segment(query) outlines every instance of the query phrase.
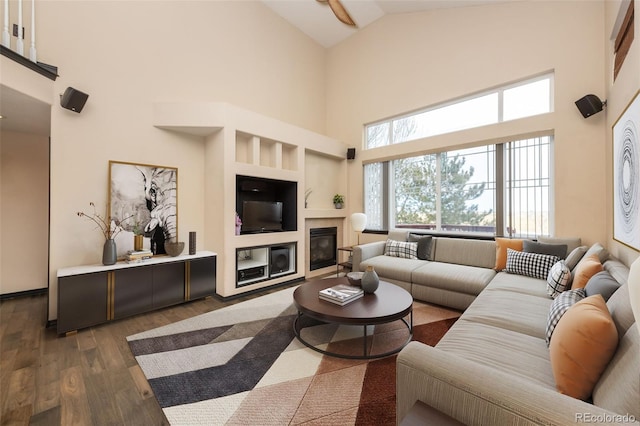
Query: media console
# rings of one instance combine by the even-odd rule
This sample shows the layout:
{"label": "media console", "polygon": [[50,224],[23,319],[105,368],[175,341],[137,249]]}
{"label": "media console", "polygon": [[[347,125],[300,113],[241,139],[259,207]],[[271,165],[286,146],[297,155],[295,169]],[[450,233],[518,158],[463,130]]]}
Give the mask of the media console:
{"label": "media console", "polygon": [[130,264],[121,262],[108,266],[98,265],[82,266],[59,269],[57,273],[58,279],[58,306],[57,333],[61,334],[138,314],[204,297],[213,296],[216,290],[216,253],[203,251],[192,255],[183,255],[175,257],[165,256],[156,257],[141,263]]}
{"label": "media console", "polygon": [[295,273],[296,271],[296,251],[297,243],[290,243],[238,248],[236,250],[236,288],[263,281]]}

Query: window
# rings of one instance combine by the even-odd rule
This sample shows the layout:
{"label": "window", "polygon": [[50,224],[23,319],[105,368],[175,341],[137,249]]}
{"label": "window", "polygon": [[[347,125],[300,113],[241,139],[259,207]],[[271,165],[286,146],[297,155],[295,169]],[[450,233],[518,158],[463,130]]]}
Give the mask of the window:
{"label": "window", "polygon": [[394,228],[424,229],[451,233],[464,232],[490,235],[528,237],[551,234],[550,212],[551,208],[551,135],[501,144],[409,157],[386,162],[371,163],[364,166],[365,200],[365,212],[368,218],[368,228],[374,230]]}
{"label": "window", "polygon": [[539,235],[551,235],[550,213],[551,149],[551,137],[541,137],[532,139],[511,142],[505,145],[505,228],[502,234],[521,237],[535,237]]}
{"label": "window", "polygon": [[434,107],[371,124],[366,126],[366,136],[365,149],[371,149],[386,145],[394,144],[457,131],[545,113],[552,111],[553,74],[546,74],[535,78],[526,80],[459,100],[438,105]]}

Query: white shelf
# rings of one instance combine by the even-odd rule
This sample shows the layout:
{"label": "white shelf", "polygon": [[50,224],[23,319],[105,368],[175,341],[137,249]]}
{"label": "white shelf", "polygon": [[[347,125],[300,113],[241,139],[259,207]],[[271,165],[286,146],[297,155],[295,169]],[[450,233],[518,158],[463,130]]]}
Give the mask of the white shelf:
{"label": "white shelf", "polygon": [[104,265],[100,264],[92,265],[77,266],[58,269],[57,273],[57,277],[62,277],[108,271],[142,266],[155,264],[189,260],[213,256],[217,254],[210,251],[199,251],[194,255],[182,255],[174,257],[166,255],[155,256],[151,258],[138,263],[128,263],[124,261],[120,261],[112,265]]}
{"label": "white shelf", "polygon": [[238,263],[238,270],[242,270],[257,267],[263,266],[267,266],[268,264],[267,262],[260,260],[256,260],[251,259],[247,260],[239,260]]}

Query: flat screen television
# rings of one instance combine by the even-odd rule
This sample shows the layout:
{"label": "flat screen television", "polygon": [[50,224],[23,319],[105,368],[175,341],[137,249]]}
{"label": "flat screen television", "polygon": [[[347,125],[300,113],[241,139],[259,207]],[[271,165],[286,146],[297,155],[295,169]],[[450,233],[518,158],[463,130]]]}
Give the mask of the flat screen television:
{"label": "flat screen television", "polygon": [[242,225],[241,230],[242,233],[274,232],[283,231],[282,220],[282,202],[260,201],[243,201]]}

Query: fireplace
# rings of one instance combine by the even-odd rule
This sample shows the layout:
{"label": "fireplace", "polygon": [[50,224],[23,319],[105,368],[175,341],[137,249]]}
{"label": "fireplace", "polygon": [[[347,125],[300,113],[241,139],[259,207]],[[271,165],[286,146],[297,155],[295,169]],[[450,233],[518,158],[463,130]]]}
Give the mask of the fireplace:
{"label": "fireplace", "polygon": [[309,246],[310,262],[310,269],[311,271],[327,267],[337,265],[337,227],[326,227],[324,228],[314,228],[310,229],[310,242]]}

